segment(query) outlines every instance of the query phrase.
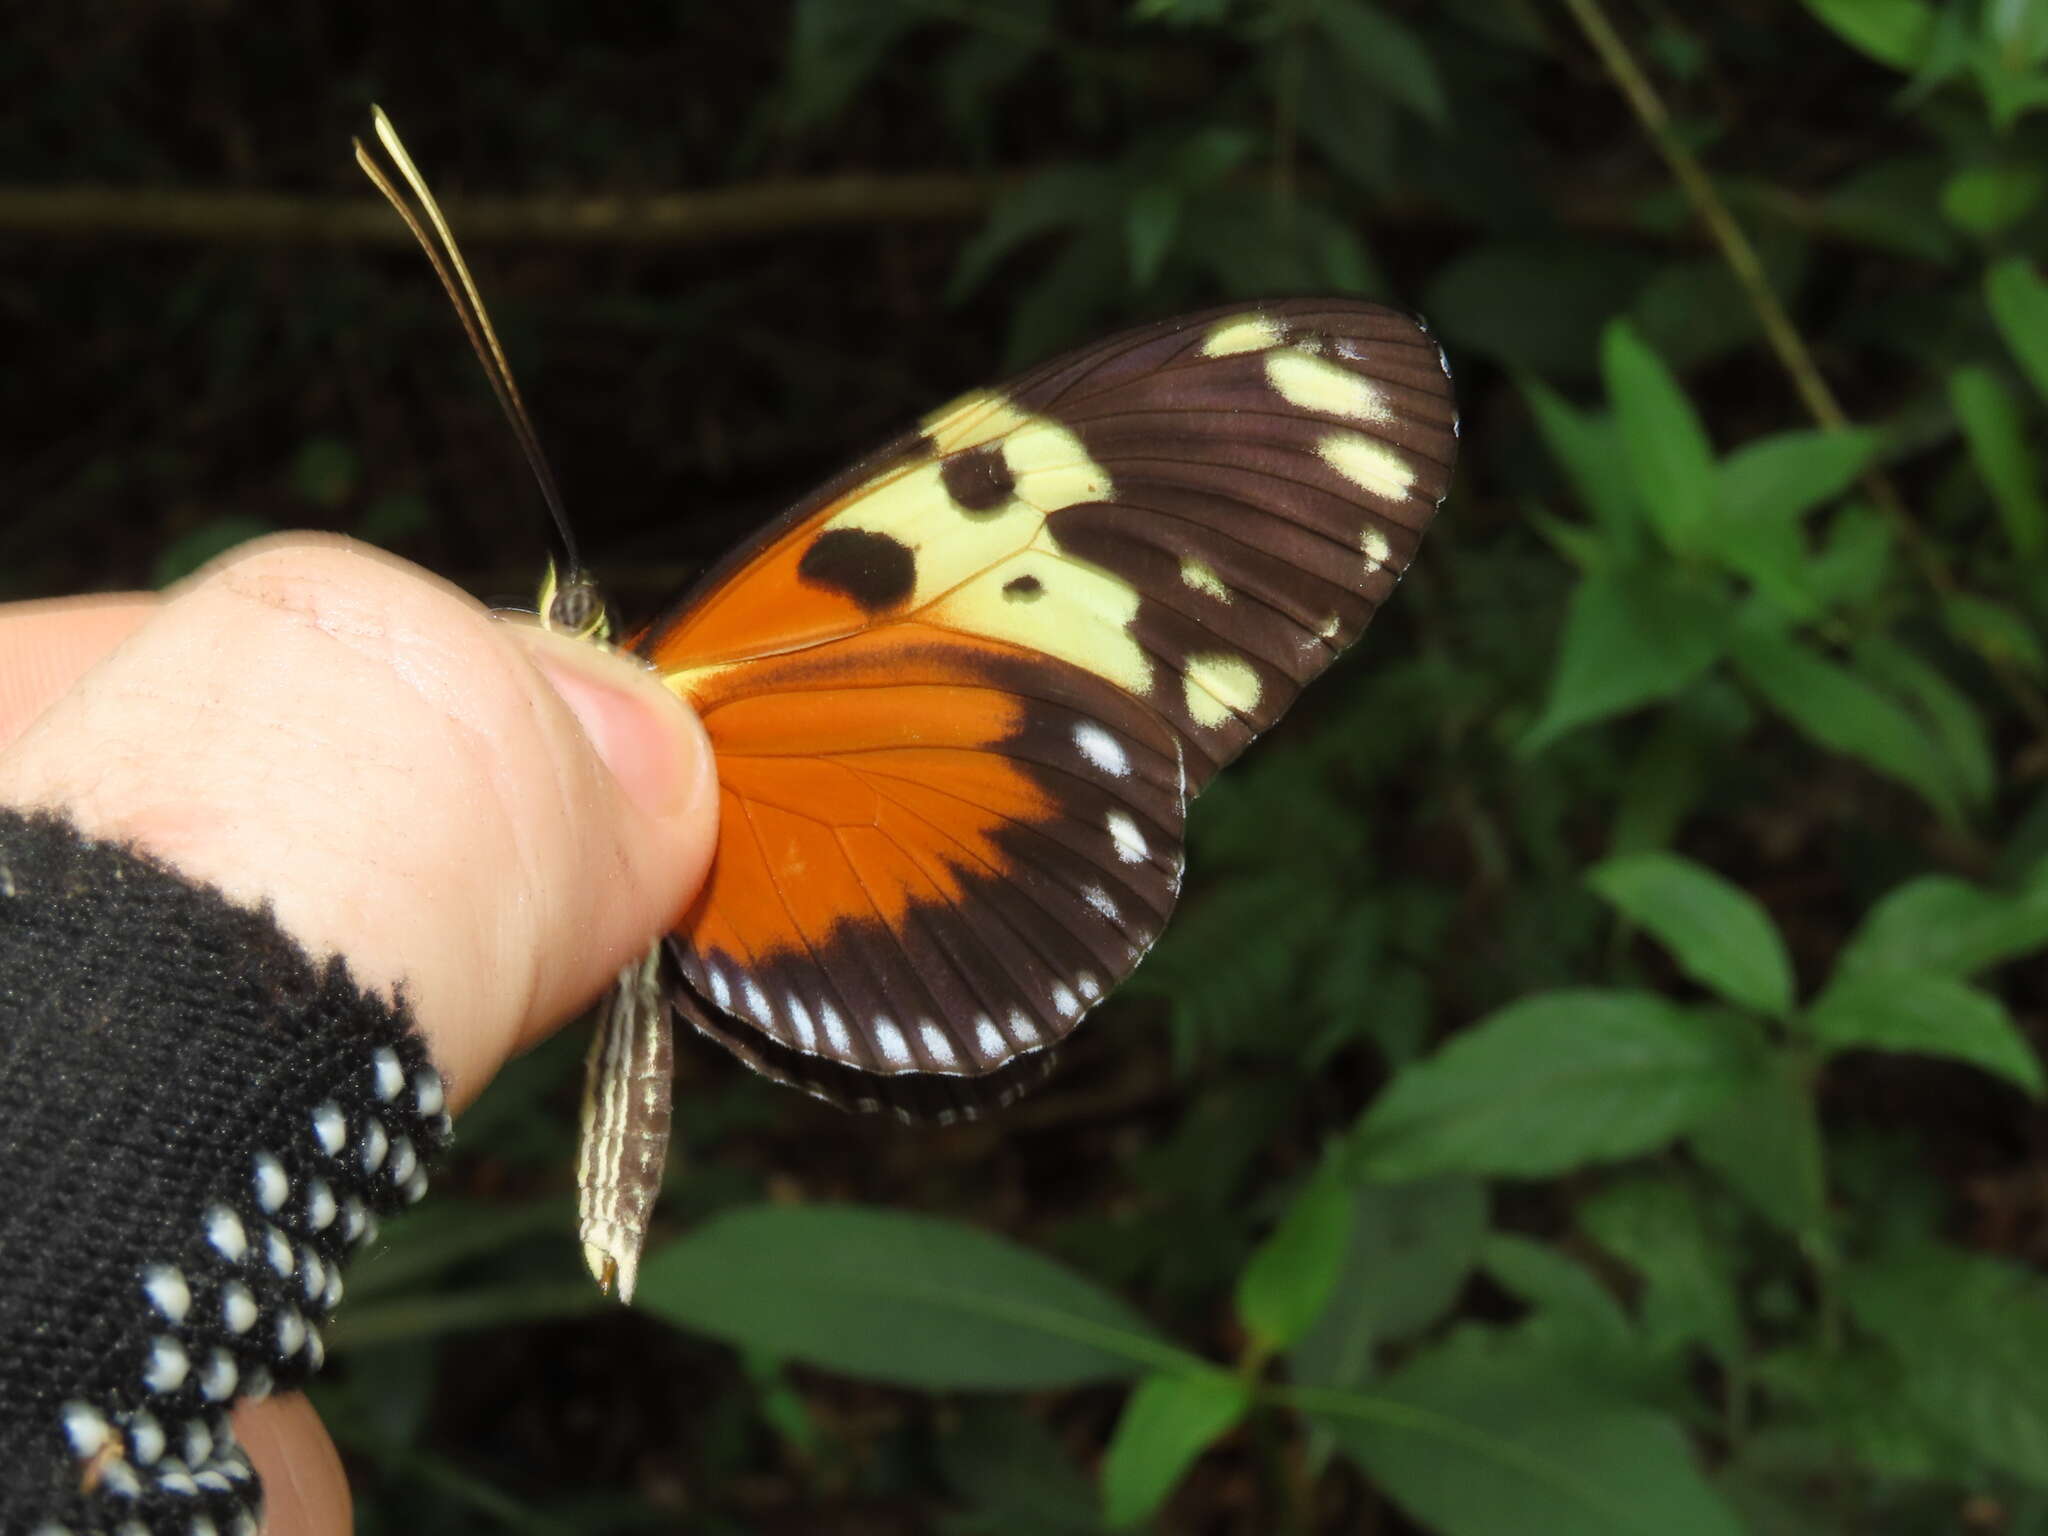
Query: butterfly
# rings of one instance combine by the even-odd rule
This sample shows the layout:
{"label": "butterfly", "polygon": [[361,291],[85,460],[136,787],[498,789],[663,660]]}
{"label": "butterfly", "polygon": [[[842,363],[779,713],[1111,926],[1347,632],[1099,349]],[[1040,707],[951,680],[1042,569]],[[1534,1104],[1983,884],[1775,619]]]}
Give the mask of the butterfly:
{"label": "butterfly", "polygon": [[[1361,634],[1404,571],[1449,487],[1459,427],[1445,355],[1421,321],[1383,305],[1333,298],[1236,304],[1133,329],[951,402],[820,489],[736,549],[626,644],[701,718],[717,759],[721,824],[709,879],[674,931],[620,977],[593,1039],[580,1166],[586,1259],[628,1299],[667,1142],[671,1010],[760,1072],[846,1107],[946,1120],[1007,1100],[1045,1072],[1052,1048],[1143,959],[1179,896],[1188,803]],[[377,132],[441,234],[443,278],[524,441],[533,438],[502,355],[440,213],[380,113]],[[609,622],[589,580],[573,570],[542,589],[543,620],[603,640]]]}

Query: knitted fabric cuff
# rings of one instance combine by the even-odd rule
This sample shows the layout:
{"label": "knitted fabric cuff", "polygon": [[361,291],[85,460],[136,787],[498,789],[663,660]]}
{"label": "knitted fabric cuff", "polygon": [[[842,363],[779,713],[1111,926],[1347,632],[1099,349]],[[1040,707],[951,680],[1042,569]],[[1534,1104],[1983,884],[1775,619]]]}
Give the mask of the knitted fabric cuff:
{"label": "knitted fabric cuff", "polygon": [[59,818],[0,809],[0,1530],[197,1536],[254,1530],[262,1492],[225,1416],[234,1400],[301,1386],[322,1361],[321,1326],[341,1297],[343,1263],[374,1236],[376,1217],[419,1198],[427,1164],[451,1134],[441,1085],[405,1010],[365,994],[338,958],[316,964],[263,912],[246,910],[132,849],[88,841]]}

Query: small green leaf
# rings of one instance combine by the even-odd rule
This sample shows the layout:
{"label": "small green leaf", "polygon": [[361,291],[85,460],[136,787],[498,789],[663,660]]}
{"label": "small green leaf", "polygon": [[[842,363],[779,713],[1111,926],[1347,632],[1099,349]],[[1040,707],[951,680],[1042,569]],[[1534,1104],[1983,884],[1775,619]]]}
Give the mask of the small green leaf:
{"label": "small green leaf", "polygon": [[1793,519],[1834,499],[1855,482],[1877,449],[1877,435],[1866,428],[1836,431],[1787,431],[1752,442],[1733,452],[1718,468],[1718,493],[1722,520]]}
{"label": "small green leaf", "polygon": [[1297,1381],[1324,1386],[1360,1386],[1373,1375],[1376,1346],[1409,1338],[1438,1320],[1453,1305],[1486,1237],[1489,1204],[1484,1183],[1474,1178],[1446,1177],[1399,1184],[1362,1186],[1354,1190],[1351,1238],[1343,1267],[1326,1308],[1290,1354],[1290,1375]]}
{"label": "small green leaf", "polygon": [[2043,176],[2036,166],[2022,163],[1973,167],[1958,172],[1945,183],[1942,193],[1942,212],[1953,225],[1982,239],[2001,233],[2026,216],[2039,201],[2043,188]]}
{"label": "small green leaf", "polygon": [[1612,1182],[1578,1207],[1577,1218],[1583,1230],[1605,1250],[1637,1272],[1642,1281],[1638,1304],[1642,1326],[1653,1348],[1667,1349],[1690,1345],[1704,1346],[1725,1364],[1734,1364],[1744,1353],[1743,1326],[1728,1244],[1709,1228],[1699,1202],[1686,1187],[1670,1178],[1644,1178]]}
{"label": "small green leaf", "polygon": [[2019,407],[2001,381],[1987,369],[1973,366],[1956,370],[1949,378],[1949,396],[1974,461],[1999,510],[2013,551],[2023,558],[2035,558],[2048,548],[2048,502],[2044,502],[2036,457]]}
{"label": "small green leaf", "polygon": [[1517,747],[1524,755],[1538,751],[1570,730],[1674,695],[1705,672],[1723,654],[1729,634],[1731,612],[1726,594],[1720,587],[1699,582],[1667,562],[1587,574],[1573,592],[1545,709]]}
{"label": "small green leaf", "polygon": [[1829,1242],[1825,1153],[1809,1090],[1798,1065],[1786,1054],[1772,1054],[1744,1090],[1730,1098],[1693,1130],[1688,1139],[1695,1155],[1768,1220],[1801,1241],[1810,1253],[1826,1253]]}
{"label": "small green leaf", "polygon": [[1707,1116],[1747,1081],[1755,1066],[1746,1042],[1713,1014],[1679,1008],[1651,993],[1569,989],[1525,998],[1489,1016],[1457,1036],[1433,1056],[1400,1072],[1362,1118],[1353,1134],[1360,1167],[1371,1178],[1394,1181],[1448,1171],[1544,1178],[1587,1162],[1625,1158],[1661,1145]]}
{"label": "small green leaf", "polygon": [[1462,1335],[1416,1358],[1376,1396],[1303,1389],[1295,1397],[1420,1528],[1447,1536],[1740,1536],[1741,1526],[1701,1476],[1686,1436],[1672,1420],[1640,1407],[1607,1400],[1590,1390],[1582,1376],[1527,1350],[1477,1348]]}
{"label": "small green leaf", "polygon": [[1908,74],[1919,67],[1934,30],[1936,13],[1926,0],[1805,0],[1807,10],[1848,44],[1876,60]]}
{"label": "small green leaf", "polygon": [[2048,946],[2048,867],[2019,890],[2011,893],[1988,890],[1950,876],[1934,875],[1914,879],[1893,889],[1872,908],[1838,962],[1838,973],[1928,973],[1961,981],[1991,967],[2035,953]]}
{"label": "small green leaf", "polygon": [[1490,1235],[1481,1256],[1482,1267],[1495,1282],[1523,1302],[1552,1333],[1562,1331],[1593,1347],[1626,1347],[1633,1342],[1633,1329],[1622,1307],[1583,1264],[1548,1245],[1515,1233],[1497,1232]]}
{"label": "small green leaf", "polygon": [[1157,1373],[1144,1378],[1130,1396],[1105,1455],[1102,1472],[1104,1520],[1113,1529],[1127,1528],[1155,1514],[1188,1468],[1213,1443],[1236,1426],[1250,1406],[1249,1384],[1218,1370],[1206,1370]]}
{"label": "small green leaf", "polygon": [[1126,240],[1129,252],[1132,287],[1143,290],[1155,281],[1173,244],[1179,226],[1182,201],[1180,190],[1172,185],[1152,184],[1137,189],[1130,198],[1125,218]]}
{"label": "small green leaf", "polygon": [[1793,1003],[1793,977],[1789,955],[1765,907],[1753,897],[1698,863],[1667,852],[1652,851],[1610,859],[1595,867],[1587,877],[1595,890],[1670,950],[1685,973],[1738,1006],[1780,1019],[1789,1014]]}
{"label": "small green leaf", "polygon": [[1533,376],[1521,384],[1547,446],[1604,532],[1616,557],[1609,563],[1622,564],[1640,551],[1643,513],[1622,458],[1618,431],[1610,418],[1580,410]]}
{"label": "small green leaf", "polygon": [[2037,678],[2048,672],[2048,653],[2036,628],[2009,607],[1976,595],[1957,592],[1944,597],[1941,615],[1951,636],[1991,661],[2012,663]]}
{"label": "small green leaf", "polygon": [[1236,1296],[1238,1313],[1258,1343],[1269,1350],[1285,1349],[1297,1342],[1315,1321],[1329,1299],[1347,1251],[1352,1215],[1352,1195],[1338,1179],[1325,1172],[1313,1178],[1298,1194],[1278,1226],[1255,1252],[1240,1277]]}
{"label": "small green leaf", "polygon": [[1869,678],[1909,704],[1923,723],[1931,742],[1946,764],[1949,776],[1968,805],[1978,808],[1989,802],[1996,787],[1997,768],[1984,715],[1976,702],[1930,662],[1883,631],[1873,631],[1859,640],[1855,648],[1856,664]]}
{"label": "small green leaf", "polygon": [[1775,710],[1821,746],[1847,754],[1917,790],[1947,821],[1961,822],[1963,788],[1920,722],[1906,709],[1866,679],[1786,633],[1752,628],[1739,635],[1731,651],[1746,680]]}
{"label": "small green leaf", "polygon": [[1443,125],[1450,113],[1444,88],[1432,57],[1413,32],[1393,15],[1358,0],[1315,0],[1313,10],[1319,25],[1356,74],[1386,96],[1401,103],[1432,124]]}
{"label": "small green leaf", "polygon": [[1624,321],[1609,324],[1603,336],[1603,375],[1638,498],[1668,548],[1681,553],[1696,552],[1708,543],[1716,507],[1717,477],[1711,444],[1690,402],[1675,377]]}
{"label": "small green leaf", "polygon": [[2007,258],[1991,268],[1986,277],[1986,297],[1994,320],[2007,346],[2042,399],[2048,402],[2048,286],[2025,257]]}
{"label": "small green leaf", "polygon": [[1144,1369],[1174,1369],[1184,1358],[1119,1299],[1049,1259],[971,1227],[919,1215],[841,1206],[749,1206],[727,1211],[651,1256],[641,1271],[638,1298],[644,1311],[738,1345],[860,1377],[932,1389],[998,1390],[1049,1387],[1134,1376]]}
{"label": "small green leaf", "polygon": [[2044,1096],[2043,1067],[1999,999],[1948,977],[1915,971],[1876,971],[1846,975],[1827,989],[1806,1015],[1805,1026],[1829,1050],[1860,1048],[1938,1056],[1963,1061],[2013,1082],[2034,1098]]}

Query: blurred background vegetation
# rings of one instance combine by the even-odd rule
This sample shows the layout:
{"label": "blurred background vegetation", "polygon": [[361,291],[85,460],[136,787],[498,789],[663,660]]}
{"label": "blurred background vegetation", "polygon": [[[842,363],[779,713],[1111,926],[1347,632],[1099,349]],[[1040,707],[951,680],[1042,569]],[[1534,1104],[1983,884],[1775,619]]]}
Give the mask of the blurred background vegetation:
{"label": "blurred background vegetation", "polygon": [[1040,1093],[995,1121],[936,1132],[851,1119],[753,1080],[709,1047],[681,1050],[678,1155],[637,1312],[599,1306],[577,1267],[568,1189],[579,1039],[565,1036],[512,1069],[471,1114],[435,1197],[356,1268],[319,1403],[351,1461],[364,1531],[1031,1532],[1725,1533],[2048,1532],[2048,1139],[2038,1107],[2048,986],[2048,509],[2040,480],[2048,372],[2048,4],[2024,0],[797,0],[771,6],[109,1],[18,9],[0,46],[0,290],[11,386],[0,430],[0,598],[162,583],[254,531],[315,525],[371,538],[499,600],[530,593],[542,554],[534,495],[434,283],[348,158],[372,99],[389,107],[466,237],[596,567],[634,614],[812,483],[954,392],[1122,322],[1263,292],[1357,291],[1422,309],[1450,351],[1465,411],[1460,483],[1402,592],[1364,644],[1201,803],[1181,919]]}

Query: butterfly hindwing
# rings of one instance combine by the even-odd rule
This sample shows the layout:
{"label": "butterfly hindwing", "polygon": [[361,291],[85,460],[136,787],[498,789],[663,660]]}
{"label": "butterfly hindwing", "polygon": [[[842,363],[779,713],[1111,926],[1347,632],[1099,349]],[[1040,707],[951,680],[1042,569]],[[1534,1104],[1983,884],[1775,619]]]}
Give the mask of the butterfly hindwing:
{"label": "butterfly hindwing", "polygon": [[964,396],[800,505],[717,569],[635,645],[702,715],[719,763],[723,820],[711,880],[672,938],[694,1019],[758,1067],[844,1102],[865,1097],[849,1081],[904,1079],[890,1102],[916,1101],[918,1079],[1016,1080],[1019,1061],[1054,1043],[1140,960],[1168,917],[1179,888],[1185,803],[1359,634],[1399,578],[1448,485],[1457,428],[1441,352],[1415,320],[1371,304],[1326,299],[1231,308],[1138,330],[1046,364],[1004,387]]}

